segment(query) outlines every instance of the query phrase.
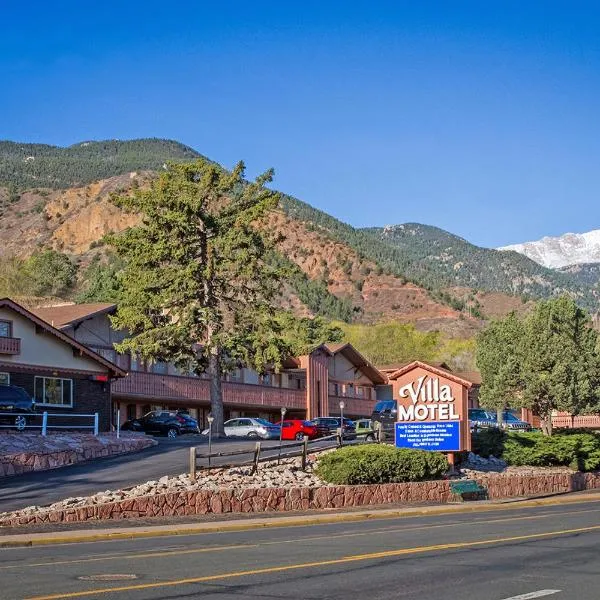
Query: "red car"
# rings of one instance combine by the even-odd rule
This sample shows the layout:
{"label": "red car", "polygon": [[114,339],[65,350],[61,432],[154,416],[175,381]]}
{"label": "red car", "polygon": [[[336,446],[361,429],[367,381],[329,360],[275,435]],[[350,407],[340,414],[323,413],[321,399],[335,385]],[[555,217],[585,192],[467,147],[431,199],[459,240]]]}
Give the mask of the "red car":
{"label": "red car", "polygon": [[298,419],[293,420],[285,420],[277,424],[281,426],[282,438],[284,440],[302,440],[305,435],[310,439],[317,437],[317,427],[309,421]]}

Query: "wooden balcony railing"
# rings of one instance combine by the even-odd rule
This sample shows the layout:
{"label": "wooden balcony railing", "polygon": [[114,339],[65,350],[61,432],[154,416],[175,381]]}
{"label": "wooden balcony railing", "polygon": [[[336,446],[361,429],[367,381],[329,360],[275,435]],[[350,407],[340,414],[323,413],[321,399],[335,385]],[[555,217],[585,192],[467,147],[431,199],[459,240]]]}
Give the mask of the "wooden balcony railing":
{"label": "wooden balcony railing", "polygon": [[20,354],[21,348],[21,338],[5,337],[0,337],[0,354],[9,355],[16,355]]}
{"label": "wooden balcony railing", "polygon": [[[119,399],[136,398],[159,401],[170,401],[179,403],[189,401],[208,404],[210,400],[209,387],[209,381],[205,379],[192,377],[165,375],[137,372],[133,371],[126,377],[112,383],[111,390],[114,397]],[[238,405],[276,408],[285,407],[289,409],[304,409],[306,405],[306,391],[275,387],[229,382],[223,382],[223,400],[226,405]]]}
{"label": "wooden balcony railing", "polygon": [[344,415],[353,416],[370,416],[373,410],[376,400],[372,400],[357,398],[342,397],[329,395],[329,411],[330,415],[340,415],[340,409],[339,405],[340,401],[344,401]]}

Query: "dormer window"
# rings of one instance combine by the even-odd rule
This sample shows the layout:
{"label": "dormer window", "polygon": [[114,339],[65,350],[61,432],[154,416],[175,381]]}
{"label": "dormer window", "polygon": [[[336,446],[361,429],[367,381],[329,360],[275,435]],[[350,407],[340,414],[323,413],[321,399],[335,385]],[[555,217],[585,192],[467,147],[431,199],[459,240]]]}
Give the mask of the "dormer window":
{"label": "dormer window", "polygon": [[0,337],[9,338],[13,337],[12,336],[12,321],[0,320]]}

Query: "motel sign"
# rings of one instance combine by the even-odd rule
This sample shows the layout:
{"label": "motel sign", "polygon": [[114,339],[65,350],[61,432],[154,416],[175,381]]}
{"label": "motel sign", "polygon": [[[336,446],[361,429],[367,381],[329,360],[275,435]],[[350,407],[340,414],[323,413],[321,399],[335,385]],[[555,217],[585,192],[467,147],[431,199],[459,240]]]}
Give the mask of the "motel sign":
{"label": "motel sign", "polygon": [[395,446],[400,447],[452,453],[470,449],[471,445],[468,418],[468,393],[471,383],[447,371],[419,361],[415,361],[392,374],[389,378],[393,388],[394,397],[398,402],[397,421],[395,428]]}

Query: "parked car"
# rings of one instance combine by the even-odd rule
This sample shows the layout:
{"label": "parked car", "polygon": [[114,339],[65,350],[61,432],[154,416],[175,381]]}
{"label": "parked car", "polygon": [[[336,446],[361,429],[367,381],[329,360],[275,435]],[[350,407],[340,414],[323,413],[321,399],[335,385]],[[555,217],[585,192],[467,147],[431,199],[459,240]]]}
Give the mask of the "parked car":
{"label": "parked car", "polygon": [[[280,427],[264,419],[258,418],[237,418],[228,420],[224,424],[225,434],[229,437],[240,437],[270,439],[279,439],[280,431]],[[206,429],[202,433],[207,435],[210,430]]]}
{"label": "parked car", "polygon": [[[481,409],[469,409],[469,420],[471,429],[491,427],[498,427],[497,415],[496,411]],[[503,414],[503,426],[507,429],[513,430],[530,431],[532,428],[530,424],[518,418],[515,414],[510,411],[505,411]]]}
{"label": "parked car", "polygon": [[498,426],[495,415],[492,416],[489,412],[483,409],[478,408],[476,409],[468,409],[469,425],[471,430],[483,428],[497,427]]}
{"label": "parked car", "polygon": [[[503,415],[504,424],[506,428],[513,430],[531,431],[532,427],[531,424],[520,419],[513,413],[509,411],[505,411]],[[496,420],[496,414],[492,412],[491,415],[493,415],[495,422]]]}
{"label": "parked car", "polygon": [[375,441],[375,434],[373,430],[373,426],[370,419],[360,419],[355,422],[355,427],[356,435],[368,441]]}
{"label": "parked car", "polygon": [[[319,417],[310,421],[317,427],[317,436],[322,437],[331,435],[335,435],[340,427],[341,421],[341,417]],[[344,417],[344,422],[343,437],[348,438],[355,437],[356,430],[354,422]]]}
{"label": "parked car", "polygon": [[181,414],[170,411],[152,411],[138,419],[134,419],[127,421],[120,428],[124,430],[141,431],[152,434],[160,434],[165,435],[170,438],[174,438],[186,433],[198,433],[199,429],[197,421],[186,414]]}
{"label": "parked car", "polygon": [[19,430],[24,430],[29,420],[35,414],[35,402],[29,394],[23,388],[12,385],[0,385],[0,424],[5,425],[12,426]]}
{"label": "parked car", "polygon": [[305,436],[312,440],[319,434],[316,425],[312,422],[299,419],[290,419],[276,424],[282,428],[281,439],[286,440],[296,440],[301,441]]}

